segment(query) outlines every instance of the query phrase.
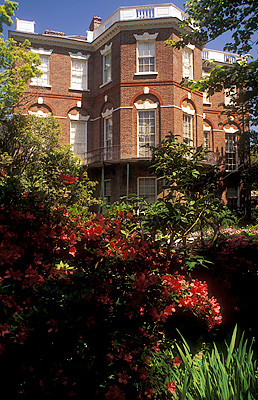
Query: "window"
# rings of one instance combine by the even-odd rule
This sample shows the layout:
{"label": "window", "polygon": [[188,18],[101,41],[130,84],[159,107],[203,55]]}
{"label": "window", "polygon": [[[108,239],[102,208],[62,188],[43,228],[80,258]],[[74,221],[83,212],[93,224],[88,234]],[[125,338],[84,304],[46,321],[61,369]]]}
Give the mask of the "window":
{"label": "window", "polygon": [[193,79],[193,52],[190,48],[186,47],[183,48],[182,57],[183,57],[182,62],[183,66],[183,70],[182,74],[183,78],[186,78]]}
{"label": "window", "polygon": [[151,151],[150,146],[155,146],[156,142],[156,110],[142,110],[138,112],[138,157],[151,157]]}
{"label": "window", "polygon": [[103,56],[103,83],[107,83],[107,82],[111,81],[111,51]]}
{"label": "window", "polygon": [[226,171],[233,171],[237,169],[237,135],[232,133],[226,133],[225,136],[225,167]]}
{"label": "window", "polygon": [[155,67],[155,41],[150,41],[144,42],[146,41],[142,41],[138,42],[138,72],[154,72],[156,68]]}
{"label": "window", "polygon": [[30,50],[36,53],[40,56],[42,62],[40,66],[38,68],[41,70],[42,74],[40,77],[35,77],[31,79],[31,85],[42,86],[46,87],[50,86],[50,56],[52,52],[52,50],[47,51],[41,48],[39,49],[32,49]]}
{"label": "window", "polygon": [[137,189],[137,193],[139,197],[143,197],[147,202],[151,203],[155,203],[157,198],[157,189],[156,178],[154,177],[139,177],[138,180]]}
{"label": "window", "polygon": [[225,88],[224,91],[224,100],[225,106],[228,106],[233,105],[233,102],[237,92],[236,87],[237,86],[233,86],[230,88]]}
{"label": "window", "polygon": [[204,131],[204,142],[203,146],[204,152],[209,152],[210,150],[210,132],[208,131]]}
{"label": "window", "polygon": [[157,33],[153,34],[149,34],[145,32],[143,35],[134,35],[137,41],[137,73],[138,73],[142,74],[155,73],[156,69],[156,38],[158,34]]}
{"label": "window", "polygon": [[111,180],[104,180],[104,197],[106,204],[111,204]]}
{"label": "window", "polygon": [[74,120],[70,121],[70,143],[72,147],[72,149],[75,155],[79,156],[82,160],[86,160],[87,142],[87,123],[84,121],[77,121]]}
{"label": "window", "polygon": [[185,113],[183,113],[183,137],[184,139],[188,139],[190,145],[193,145],[193,116]]}
{"label": "window", "polygon": [[75,54],[69,53],[71,57],[71,89],[80,90],[87,90],[88,88],[88,61],[89,55],[85,56],[80,53]]}
{"label": "window", "polygon": [[111,82],[111,71],[112,63],[111,52],[112,42],[108,45],[106,45],[104,49],[100,50],[101,56],[102,54],[103,66],[103,84],[110,82]]}
{"label": "window", "polygon": [[112,158],[112,141],[113,137],[112,130],[112,114],[111,116],[104,118],[104,156],[105,160],[113,159]]}
{"label": "window", "polygon": [[227,203],[228,207],[232,208],[233,210],[237,210],[238,207],[239,209],[239,187],[237,186],[230,186],[228,187],[227,188],[226,196],[227,198]]}

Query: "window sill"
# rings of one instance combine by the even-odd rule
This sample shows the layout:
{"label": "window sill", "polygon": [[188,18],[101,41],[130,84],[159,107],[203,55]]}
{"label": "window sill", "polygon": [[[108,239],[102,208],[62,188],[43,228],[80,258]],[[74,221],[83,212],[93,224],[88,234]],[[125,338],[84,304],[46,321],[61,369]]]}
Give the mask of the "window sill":
{"label": "window sill", "polygon": [[212,103],[210,102],[205,101],[204,103],[203,101],[203,105],[212,105]]}
{"label": "window sill", "polygon": [[113,81],[111,80],[108,81],[100,85],[99,88],[103,88],[104,87]]}
{"label": "window sill", "polygon": [[71,87],[68,89],[74,91],[86,92],[90,92],[90,90],[88,89],[82,89]]}
{"label": "window sill", "polygon": [[157,76],[158,74],[158,72],[138,72],[133,75],[135,76]]}
{"label": "window sill", "polygon": [[35,87],[50,88],[52,88],[52,85],[44,84],[29,83],[31,84],[28,86]]}

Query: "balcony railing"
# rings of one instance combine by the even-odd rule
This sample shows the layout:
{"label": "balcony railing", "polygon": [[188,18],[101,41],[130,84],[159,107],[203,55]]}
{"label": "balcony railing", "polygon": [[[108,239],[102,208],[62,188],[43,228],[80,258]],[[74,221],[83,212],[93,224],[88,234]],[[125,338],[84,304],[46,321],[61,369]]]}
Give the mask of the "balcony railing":
{"label": "balcony railing", "polygon": [[131,159],[150,159],[152,155],[150,150],[147,146],[143,146],[139,148],[136,144],[125,144],[121,145],[113,145],[112,147],[106,148],[102,147],[90,150],[86,153],[84,162],[91,164],[105,161],[114,162]]}
{"label": "balcony railing", "polygon": [[231,63],[231,64],[236,61],[237,57],[238,58],[240,57],[236,54],[234,54],[222,51],[208,49],[204,49],[202,52],[202,59],[205,60],[213,60],[218,62],[227,63]]}
{"label": "balcony railing", "polygon": [[[150,160],[152,156],[151,149],[147,146],[143,146],[139,147],[135,144],[123,144],[121,145],[113,145],[112,147],[106,148],[102,147],[90,150],[86,153],[84,161],[88,164],[100,163],[104,161],[109,162],[119,162],[125,160]],[[205,155],[206,163],[213,165],[217,164],[216,163],[215,154],[209,151]]]}

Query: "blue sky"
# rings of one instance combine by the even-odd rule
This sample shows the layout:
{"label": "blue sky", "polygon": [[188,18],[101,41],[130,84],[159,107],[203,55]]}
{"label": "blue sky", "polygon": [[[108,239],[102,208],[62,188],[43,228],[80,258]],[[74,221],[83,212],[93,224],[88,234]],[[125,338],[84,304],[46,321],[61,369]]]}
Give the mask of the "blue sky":
{"label": "blue sky", "polygon": [[[20,0],[19,5],[19,9],[16,13],[17,18],[31,21],[35,21],[35,32],[40,33],[44,33],[46,29],[50,29],[65,32],[65,34],[71,34],[85,35],[85,31],[89,28],[90,23],[94,15],[100,16],[104,21],[117,9],[122,6],[129,6],[155,4],[169,3],[169,1],[127,0],[112,0],[114,1],[98,0],[93,1],[85,0],[46,0],[42,1],[38,0]],[[223,45],[230,40],[229,34],[225,34],[220,38],[216,39],[216,41],[209,43],[207,47],[212,49],[223,50]],[[184,0],[174,0],[173,3],[184,11]],[[7,38],[7,28],[4,31],[4,37]],[[9,29],[15,30],[15,23]],[[12,19],[15,21],[15,17]],[[257,48],[255,53],[257,54]]]}

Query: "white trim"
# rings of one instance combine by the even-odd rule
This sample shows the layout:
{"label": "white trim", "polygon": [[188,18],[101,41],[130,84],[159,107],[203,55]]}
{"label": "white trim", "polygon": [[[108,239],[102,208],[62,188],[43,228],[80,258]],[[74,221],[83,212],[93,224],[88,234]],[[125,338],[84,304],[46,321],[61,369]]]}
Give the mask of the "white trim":
{"label": "white trim", "polygon": [[28,114],[33,115],[34,115],[41,118],[41,117],[45,118],[53,114],[50,113],[52,112],[48,112],[46,113],[40,110],[39,110],[35,112],[28,110]]}
{"label": "white trim", "polygon": [[134,104],[137,110],[142,110],[155,109],[157,108],[159,103],[150,103],[150,102],[146,100],[147,101],[143,101],[145,102],[141,104],[135,103]]}
{"label": "white trim", "polygon": [[191,50],[194,51],[195,47],[195,45],[189,44],[187,44],[186,47],[187,47]]}
{"label": "white trim", "polygon": [[212,131],[211,130],[211,126],[208,127],[208,126],[203,125],[203,131],[208,132]]}
{"label": "white trim", "polygon": [[104,49],[102,50],[100,50],[100,52],[102,56],[109,52],[110,51],[112,46],[112,42],[111,41],[110,45],[106,45]]}
{"label": "white trim", "polygon": [[240,130],[238,129],[236,129],[232,127],[228,128],[223,128],[223,129],[226,134],[234,134]]}
{"label": "white trim", "polygon": [[[195,110],[192,110],[189,105],[186,107],[185,108],[182,104],[181,107],[181,108],[183,112],[190,115],[194,115],[195,114]],[[204,117],[200,115],[202,118]]]}
{"label": "white trim", "polygon": [[76,53],[77,54],[69,52],[70,57],[76,59],[84,60],[88,60],[90,58],[90,54],[86,55],[84,55],[80,52]]}
{"label": "white trim", "polygon": [[156,71],[151,71],[149,72],[138,72],[134,74],[134,76],[138,76],[149,75],[158,75],[158,72]]}
{"label": "white trim", "polygon": [[112,82],[112,79],[100,85],[99,88],[102,88],[108,84]]}
{"label": "white trim", "polygon": [[106,118],[112,115],[113,111],[113,106],[110,110],[108,109],[104,112],[102,112],[102,118]]}
{"label": "white trim", "polygon": [[159,107],[164,108],[176,108],[180,110],[182,110],[182,108],[178,106],[174,105],[162,105]]}
{"label": "white trim", "polygon": [[82,115],[78,113],[77,115],[68,114],[68,118],[69,116],[70,120],[77,121],[83,121],[87,122],[89,120],[90,116],[88,115],[86,116],[82,116]]}
{"label": "white trim", "polygon": [[34,48],[30,48],[31,51],[40,55],[43,55],[50,56],[53,51],[53,49],[48,50],[44,50],[43,48],[36,49]]}
{"label": "white trim", "polygon": [[149,32],[144,32],[144,34],[142,35],[134,34],[135,39],[138,41],[145,41],[156,40],[156,39],[158,35],[158,33],[152,34],[147,33]]}

